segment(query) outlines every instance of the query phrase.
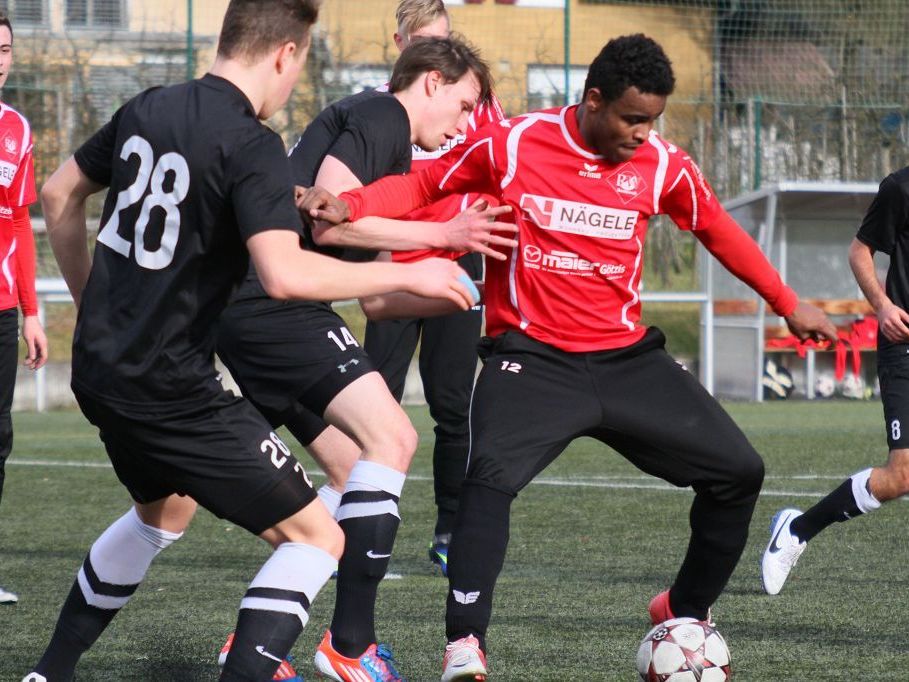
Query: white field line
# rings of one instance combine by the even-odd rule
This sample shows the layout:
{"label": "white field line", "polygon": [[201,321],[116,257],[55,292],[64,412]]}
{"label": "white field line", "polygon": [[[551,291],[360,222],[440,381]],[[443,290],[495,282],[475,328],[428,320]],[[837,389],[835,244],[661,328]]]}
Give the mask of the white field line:
{"label": "white field line", "polygon": [[[676,492],[688,492],[690,488],[680,488],[664,483],[653,477],[645,475],[629,476],[594,476],[571,478],[556,478],[542,477],[533,481],[532,485],[572,488],[595,488],[629,490],[650,490]],[[39,467],[101,468],[111,468],[110,463],[97,461],[73,461],[11,458],[7,461],[8,465]],[[791,482],[798,481],[843,481],[850,475],[825,475],[805,474],[785,476],[766,476],[765,481]],[[821,498],[830,491],[818,492],[770,489],[766,485],[761,492],[762,496],[779,497]],[[407,479],[417,481],[432,481],[432,476],[410,475]],[[324,477],[323,472],[316,470],[306,472],[311,476]]]}

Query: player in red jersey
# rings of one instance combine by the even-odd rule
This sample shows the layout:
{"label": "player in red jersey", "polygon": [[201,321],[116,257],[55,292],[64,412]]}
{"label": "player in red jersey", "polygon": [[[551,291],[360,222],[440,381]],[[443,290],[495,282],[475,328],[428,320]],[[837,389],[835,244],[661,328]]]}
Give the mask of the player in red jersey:
{"label": "player in red jersey", "polygon": [[[434,489],[437,515],[428,557],[447,575],[447,556],[461,482],[465,475],[469,445],[469,403],[477,367],[476,344],[480,336],[482,321],[481,306],[476,306],[469,311],[437,316],[369,321],[366,327],[364,348],[388,384],[392,394],[398,401],[402,400],[408,368],[419,344],[419,368],[426,400],[432,417],[436,423],[433,456]],[[401,0],[396,11],[397,31],[394,36],[395,43],[401,51],[415,39],[426,37],[447,37],[450,32],[449,16],[442,0]],[[489,99],[479,103],[469,117],[467,134],[457,136],[435,151],[427,151],[414,144],[411,172],[422,170],[460,144],[479,127],[502,120],[505,114],[493,94]],[[411,262],[432,256],[456,258],[459,265],[477,281],[483,278],[482,254],[436,250],[393,251],[390,258],[397,262]],[[448,221],[477,199],[476,195],[449,195],[430,206],[418,209],[403,218],[419,221]]]}
{"label": "player in red jersey", "polygon": [[746,544],[748,527],[763,478],[763,462],[738,427],[703,387],[665,352],[662,331],[640,326],[640,284],[647,224],[652,215],[668,214],[681,229],[688,230],[726,267],[757,291],[797,336],[835,338],[835,328],[821,311],[803,302],[782,281],[758,247],[726,213],[690,155],[652,130],[675,84],[671,64],[659,44],[640,34],[611,40],[591,64],[581,104],[523,115],[490,127],[469,145],[417,175],[389,178],[341,197],[347,204],[313,193],[307,206],[314,217],[335,221],[367,215],[393,216],[448,193],[475,191],[492,193],[512,207],[520,241],[505,262],[489,260],[486,278],[487,334],[480,350],[484,365],[474,391],[471,410],[471,454],[451,544],[443,681],[486,679],[485,636],[491,613],[493,588],[505,558],[511,504],[516,495],[578,436],[589,435],[614,448],[641,470],[696,492],[690,513],[691,535],[688,550],[672,586],[653,599],[649,608],[652,621],[687,616],[703,620],[727,582]]}
{"label": "player in red jersey", "polygon": [[[22,335],[27,347],[26,366],[35,371],[46,363],[47,355],[47,340],[39,319],[35,282],[35,245],[28,208],[36,199],[32,154],[31,126],[23,115],[0,101],[0,229],[0,498],[3,490],[5,462],[11,451],[13,440],[11,412],[17,369],[19,327],[18,310],[21,306],[23,316]],[[0,89],[6,83],[13,57],[13,35],[10,19],[0,12]],[[0,604],[17,603],[18,597],[0,586]]]}

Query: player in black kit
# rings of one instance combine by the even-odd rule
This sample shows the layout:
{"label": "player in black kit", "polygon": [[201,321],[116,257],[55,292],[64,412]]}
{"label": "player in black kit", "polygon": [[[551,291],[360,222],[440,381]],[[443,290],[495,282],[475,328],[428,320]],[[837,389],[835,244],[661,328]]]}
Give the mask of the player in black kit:
{"label": "player in black kit", "polygon": [[[217,351],[246,395],[274,425],[285,424],[327,469],[350,467],[359,449],[350,446],[335,453],[322,441],[328,421],[362,448],[362,456],[352,467],[342,497],[324,487],[320,492],[326,502],[338,497],[336,517],[346,535],[345,551],[339,566],[335,615],[316,656],[316,668],[332,679],[399,679],[388,650],[377,645],[374,622],[375,593],[388,565],[399,520],[397,503],[418,438],[406,415],[330,303],[284,303],[271,300],[263,290],[255,271],[251,271],[231,305],[220,318]],[[475,52],[458,39],[421,40],[403,52],[395,66],[388,92],[366,91],[331,105],[311,123],[290,155],[295,184],[305,186],[319,185],[338,192],[360,186],[381,177],[409,171],[412,142],[430,149],[465,131],[468,115],[489,90],[488,69]],[[489,235],[494,226],[490,222],[502,209],[471,210],[445,224],[402,222],[368,218],[353,226],[347,235],[335,230],[307,232],[308,247],[345,259],[375,259],[376,252],[345,248],[351,246],[382,250],[442,247],[493,252],[488,244],[514,244],[508,237]],[[346,438],[338,433],[327,442],[335,443]]]}
{"label": "player in black kit", "polygon": [[[829,525],[846,521],[876,510],[884,503],[909,493],[909,238],[909,166],[885,177],[849,249],[849,262],[861,290],[873,308],[878,322],[878,370],[889,453],[886,465],[865,469],[852,475],[825,497],[803,513],[793,508],[782,509],[772,518],[770,539],[762,558],[762,585],[767,594],[778,594],[808,542]],[[878,251],[889,254],[890,260],[885,286],[878,279],[873,256]]]}
{"label": "player in black kit", "polygon": [[[41,192],[49,238],[79,312],[74,340],[72,386],[84,414],[99,430],[116,473],[136,504],[94,542],[65,601],[50,643],[26,682],[58,682],[72,679],[77,662],[139,586],[156,554],[182,536],[199,504],[268,541],[276,549],[253,580],[241,602],[235,641],[220,680],[269,680],[306,623],[310,604],[333,570],[344,545],[343,534],[314,493],[302,467],[251,404],[223,390],[215,375],[213,325],[253,257],[265,291],[274,298],[341,298],[403,289],[452,300],[466,310],[473,298],[458,279],[464,271],[441,259],[424,267],[342,263],[299,249],[302,226],[294,204],[289,167],[280,138],[260,123],[283,106],[305,62],[310,28],[319,13],[317,0],[232,0],[227,8],[215,63],[207,76],[181,85],[145,91],[128,102],[54,173]],[[88,196],[109,186],[93,260],[86,247],[85,204]]]}

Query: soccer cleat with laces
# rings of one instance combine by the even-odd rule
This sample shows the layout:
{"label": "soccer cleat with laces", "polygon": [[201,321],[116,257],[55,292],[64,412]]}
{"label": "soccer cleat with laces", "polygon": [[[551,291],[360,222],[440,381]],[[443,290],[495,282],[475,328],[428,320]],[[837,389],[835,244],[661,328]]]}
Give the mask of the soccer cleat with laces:
{"label": "soccer cleat with laces", "polygon": [[762,557],[761,566],[761,575],[763,588],[766,593],[772,595],[778,594],[784,585],[790,572],[807,546],[807,542],[803,542],[791,532],[791,522],[803,514],[800,510],[792,508],[785,508],[776,513],[771,521],[770,530],[771,537]]}
{"label": "soccer cleat with laces", "polygon": [[318,678],[343,682],[405,682],[395,667],[392,652],[386,645],[373,643],[357,658],[350,658],[342,655],[333,648],[330,629],[325,634],[314,657],[314,663]]}
{"label": "soccer cleat with laces", "polygon": [[444,535],[437,535],[431,543],[428,552],[429,558],[431,562],[439,566],[444,577],[447,577],[448,565],[448,554],[451,535],[447,534]]}
{"label": "soccer cleat with laces", "polygon": [[[272,679],[273,681],[290,682],[304,682],[302,675],[298,674],[290,663],[292,659],[289,655],[288,658],[280,663]],[[219,667],[223,667],[225,663],[234,639],[234,633],[230,633],[224,645],[219,653],[218,660]]]}
{"label": "soccer cleat with laces", "polygon": [[486,657],[482,650],[476,637],[471,635],[447,644],[443,660],[443,670],[441,682],[476,682],[485,681],[487,677],[487,670]]}

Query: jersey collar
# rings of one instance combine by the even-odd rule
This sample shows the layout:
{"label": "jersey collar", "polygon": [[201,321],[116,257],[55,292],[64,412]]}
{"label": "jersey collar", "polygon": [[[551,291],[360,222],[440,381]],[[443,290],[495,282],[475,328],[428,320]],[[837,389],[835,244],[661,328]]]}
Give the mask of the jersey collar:
{"label": "jersey collar", "polygon": [[258,116],[251,102],[244,92],[229,80],[211,73],[207,73],[199,80],[220,91],[233,93],[238,98],[242,101],[245,107],[252,116],[257,119]]}
{"label": "jersey collar", "polygon": [[560,112],[560,125],[563,135],[571,148],[577,153],[585,158],[594,159],[603,159],[602,155],[598,154],[587,145],[584,141],[578,126],[577,117],[578,104],[565,106]]}

